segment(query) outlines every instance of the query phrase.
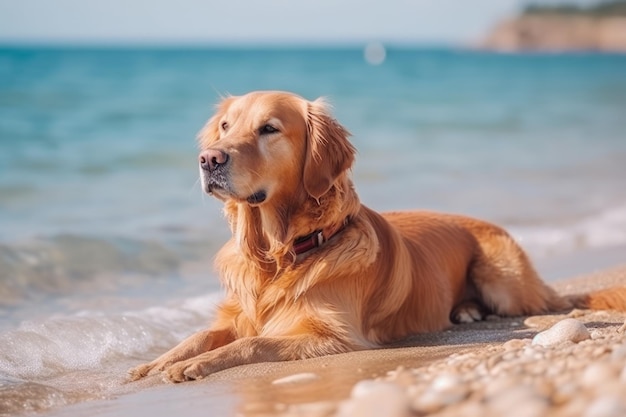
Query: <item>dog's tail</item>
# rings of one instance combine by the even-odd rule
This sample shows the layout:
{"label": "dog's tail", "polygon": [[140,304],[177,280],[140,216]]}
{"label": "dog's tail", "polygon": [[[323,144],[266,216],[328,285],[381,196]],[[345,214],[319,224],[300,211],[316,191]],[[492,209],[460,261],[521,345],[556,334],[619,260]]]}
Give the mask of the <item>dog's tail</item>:
{"label": "dog's tail", "polygon": [[594,291],[588,293],[565,296],[564,298],[569,305],[573,308],[600,310],[609,310],[626,311],[626,287],[615,287]]}

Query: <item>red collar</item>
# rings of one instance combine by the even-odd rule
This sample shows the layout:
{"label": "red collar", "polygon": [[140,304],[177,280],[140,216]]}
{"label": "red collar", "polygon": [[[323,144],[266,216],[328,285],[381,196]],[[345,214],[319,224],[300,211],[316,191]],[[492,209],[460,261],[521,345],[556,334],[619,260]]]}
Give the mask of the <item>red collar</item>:
{"label": "red collar", "polygon": [[299,255],[321,246],[326,242],[344,230],[349,222],[349,217],[346,217],[342,223],[326,229],[319,229],[308,235],[298,238],[294,241],[293,248],[296,255]]}

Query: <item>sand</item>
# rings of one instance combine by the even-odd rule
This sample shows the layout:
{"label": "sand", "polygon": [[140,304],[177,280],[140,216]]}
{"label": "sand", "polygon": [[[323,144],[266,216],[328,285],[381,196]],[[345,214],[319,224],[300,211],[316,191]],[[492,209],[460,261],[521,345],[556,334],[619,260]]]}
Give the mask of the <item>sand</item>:
{"label": "sand", "polygon": [[[46,412],[50,416],[169,416],[173,415],[198,416],[438,416],[574,416],[597,417],[626,415],[626,335],[624,331],[625,313],[575,310],[567,314],[516,318],[492,318],[484,322],[459,325],[445,332],[417,336],[400,345],[384,349],[351,353],[293,362],[248,365],[219,372],[202,380],[180,384],[167,383],[159,376],[150,377],[137,383],[126,384],[114,397],[80,403]],[[553,286],[563,294],[626,284],[626,265],[592,274],[556,282]],[[557,324],[566,329],[546,337],[535,336]]]}

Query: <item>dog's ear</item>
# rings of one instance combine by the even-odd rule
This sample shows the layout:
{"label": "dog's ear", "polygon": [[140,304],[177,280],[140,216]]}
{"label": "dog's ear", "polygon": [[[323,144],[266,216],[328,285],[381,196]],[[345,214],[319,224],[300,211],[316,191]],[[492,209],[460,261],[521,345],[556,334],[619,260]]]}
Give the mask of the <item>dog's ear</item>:
{"label": "dog's ear", "polygon": [[303,175],[303,181],[305,189],[313,198],[318,199],[329,190],[339,175],[351,167],[355,156],[355,149],[348,140],[350,133],[329,114],[328,106],[323,99],[318,99],[312,102],[307,103],[307,147]]}
{"label": "dog's ear", "polygon": [[197,136],[198,145],[200,149],[206,149],[210,148],[211,144],[218,140],[220,135],[220,123],[228,108],[235,99],[237,97],[230,96],[222,98],[220,102],[216,106],[216,110],[214,114],[200,131]]}

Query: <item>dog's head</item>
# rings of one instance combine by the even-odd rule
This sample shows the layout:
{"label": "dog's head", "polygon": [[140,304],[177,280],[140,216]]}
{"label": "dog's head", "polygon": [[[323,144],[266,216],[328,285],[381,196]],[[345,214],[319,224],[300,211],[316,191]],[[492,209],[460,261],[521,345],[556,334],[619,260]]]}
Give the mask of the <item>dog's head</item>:
{"label": "dog's head", "polygon": [[222,200],[259,206],[286,198],[294,202],[300,194],[318,199],[328,192],[339,175],[351,167],[354,160],[355,150],[348,140],[349,133],[332,118],[324,101],[320,99],[311,102],[293,94],[282,92],[254,92],[240,97],[226,97],[219,105],[217,111],[200,133],[199,138],[200,151],[199,158],[200,175],[204,191]]}

